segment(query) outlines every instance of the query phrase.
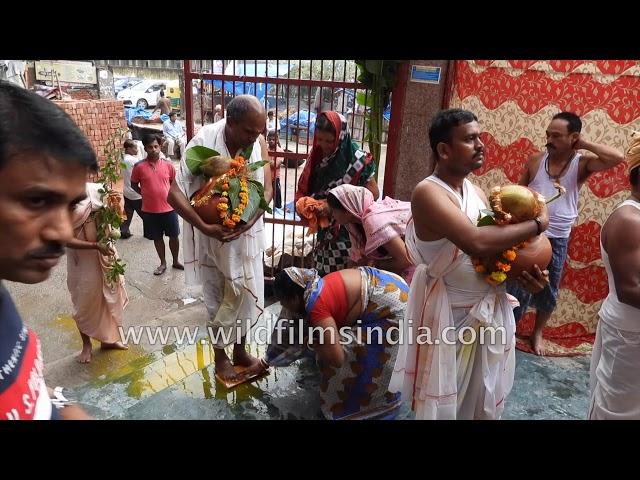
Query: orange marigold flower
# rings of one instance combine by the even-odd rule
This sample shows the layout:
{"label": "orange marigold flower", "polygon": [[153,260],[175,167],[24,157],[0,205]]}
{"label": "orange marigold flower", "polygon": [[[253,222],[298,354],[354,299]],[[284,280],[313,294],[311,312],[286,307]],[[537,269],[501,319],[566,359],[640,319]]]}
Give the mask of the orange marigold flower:
{"label": "orange marigold flower", "polygon": [[503,257],[507,259],[509,261],[514,261],[516,257],[516,253],[514,250],[510,249],[503,252]]}
{"label": "orange marigold flower", "polygon": [[239,216],[241,215],[235,214],[231,216],[231,220],[236,223],[240,221],[241,217]]}
{"label": "orange marigold flower", "polygon": [[497,262],[496,263],[496,267],[503,272],[508,272],[511,270],[511,266],[508,264],[503,263],[499,261]]}
{"label": "orange marigold flower", "polygon": [[486,268],[483,265],[479,264],[474,266],[475,270],[478,273],[484,273],[486,272]]}

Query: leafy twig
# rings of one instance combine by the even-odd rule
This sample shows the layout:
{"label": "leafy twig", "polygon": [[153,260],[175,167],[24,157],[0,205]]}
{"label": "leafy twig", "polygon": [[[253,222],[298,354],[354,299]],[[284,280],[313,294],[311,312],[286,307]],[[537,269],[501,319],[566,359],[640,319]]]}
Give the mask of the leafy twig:
{"label": "leafy twig", "polygon": [[[105,163],[99,170],[97,181],[104,186],[99,191],[103,206],[94,216],[97,229],[98,242],[103,245],[113,247],[120,236],[119,228],[125,218],[120,205],[120,194],[112,188],[121,177],[121,170],[127,166],[121,161],[123,149],[122,144],[126,134],[126,129],[118,128],[110,138],[104,150],[106,159]],[[113,286],[124,273],[126,264],[113,255],[109,269],[104,275],[109,285]]]}

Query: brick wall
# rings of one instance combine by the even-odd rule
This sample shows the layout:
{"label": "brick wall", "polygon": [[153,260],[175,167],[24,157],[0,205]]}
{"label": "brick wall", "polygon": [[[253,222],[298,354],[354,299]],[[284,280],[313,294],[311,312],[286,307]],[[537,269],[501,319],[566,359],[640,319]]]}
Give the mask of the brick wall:
{"label": "brick wall", "polygon": [[96,152],[101,166],[103,165],[106,159],[104,151],[108,141],[120,126],[126,130],[127,126],[124,114],[124,109],[122,101],[112,100],[62,100],[64,101],[53,101],[67,113],[87,136]]}
{"label": "brick wall", "polygon": [[[102,167],[106,161],[105,148],[110,138],[116,131],[120,127],[127,129],[127,125],[124,115],[124,107],[122,101],[114,100],[63,100],[54,102],[67,113],[85,134],[90,141],[98,157],[99,164]],[[123,189],[123,181],[121,175],[120,180],[114,185],[114,189],[122,193]]]}

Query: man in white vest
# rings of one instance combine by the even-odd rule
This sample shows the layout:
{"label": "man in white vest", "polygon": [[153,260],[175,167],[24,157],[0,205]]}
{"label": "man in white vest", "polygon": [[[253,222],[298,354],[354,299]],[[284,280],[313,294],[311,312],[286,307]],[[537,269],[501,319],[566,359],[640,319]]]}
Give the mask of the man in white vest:
{"label": "man in white vest", "polygon": [[546,131],[546,152],[540,152],[529,156],[519,184],[531,188],[548,198],[556,193],[556,184],[562,185],[567,193],[548,205],[550,222],[549,227],[545,232],[552,245],[552,258],[548,267],[550,280],[548,287],[537,294],[531,295],[514,283],[509,283],[508,292],[518,299],[521,306],[514,311],[516,321],[520,320],[530,304],[536,307],[536,317],[534,329],[530,340],[533,351],[537,356],[546,354],[542,333],[544,328],[556,307],[563,267],[566,260],[571,229],[578,215],[578,202],[579,190],[592,173],[613,168],[624,160],[622,152],[610,147],[586,140],[581,134],[582,120],[573,112],[560,112],[554,116]]}

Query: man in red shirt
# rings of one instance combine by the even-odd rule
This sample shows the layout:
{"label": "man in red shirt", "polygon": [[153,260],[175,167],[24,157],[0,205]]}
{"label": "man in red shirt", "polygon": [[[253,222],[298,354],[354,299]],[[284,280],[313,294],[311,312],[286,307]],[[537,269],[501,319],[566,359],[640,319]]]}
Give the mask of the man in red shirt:
{"label": "man in red shirt", "polygon": [[173,268],[183,270],[183,266],[178,259],[180,233],[177,214],[167,202],[167,197],[171,183],[174,179],[176,174],[174,166],[170,161],[160,158],[160,144],[156,135],[148,135],[143,138],[143,146],[147,154],[146,158],[135,165],[131,175],[131,185],[133,189],[142,195],[142,204],[144,237],[153,241],[161,263],[154,272],[154,276],[163,274],[166,270],[164,235],[169,236],[169,245],[173,258]]}

